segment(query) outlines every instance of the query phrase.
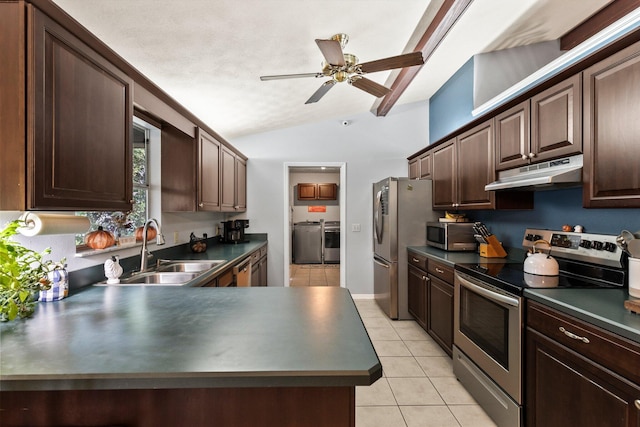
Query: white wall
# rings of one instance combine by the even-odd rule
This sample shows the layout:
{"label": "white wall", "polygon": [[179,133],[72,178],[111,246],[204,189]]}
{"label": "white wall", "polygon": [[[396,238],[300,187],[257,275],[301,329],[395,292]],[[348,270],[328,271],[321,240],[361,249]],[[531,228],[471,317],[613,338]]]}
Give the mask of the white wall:
{"label": "white wall", "polygon": [[[283,215],[288,189],[284,188],[284,162],[346,162],[346,188],[340,190],[346,192],[346,285],[353,294],[373,294],[372,271],[372,244],[371,231],[372,183],[388,176],[407,176],[407,157],[428,145],[428,102],[421,102],[396,107],[385,117],[377,117],[370,113],[364,113],[351,117],[340,117],[332,120],[237,138],[229,141],[249,158],[247,169],[247,216],[251,221],[251,231],[255,233],[267,233],[269,239],[268,278],[270,286],[283,285],[284,275],[284,220]],[[360,224],[361,232],[351,232],[352,224]],[[349,120],[352,124],[346,127],[341,124],[342,120]],[[314,108],[311,104],[300,108]]]}

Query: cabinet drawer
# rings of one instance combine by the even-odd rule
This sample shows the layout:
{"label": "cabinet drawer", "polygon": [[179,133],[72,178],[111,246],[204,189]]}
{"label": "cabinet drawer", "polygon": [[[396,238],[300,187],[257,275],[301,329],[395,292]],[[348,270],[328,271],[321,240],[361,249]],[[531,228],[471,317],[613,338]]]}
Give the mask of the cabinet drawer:
{"label": "cabinet drawer", "polygon": [[260,250],[255,250],[251,255],[251,262],[253,265],[257,264],[257,263],[260,258]]}
{"label": "cabinet drawer", "polygon": [[266,256],[267,254],[267,246],[265,246],[260,249],[260,258],[262,258]]}
{"label": "cabinet drawer", "polygon": [[228,287],[233,285],[233,271],[230,269],[228,270],[217,277],[217,282],[218,280],[217,286],[220,287]]}
{"label": "cabinet drawer", "polygon": [[446,282],[453,285],[454,279],[454,270],[451,266],[435,261],[431,260],[428,265],[428,272],[433,275]]}
{"label": "cabinet drawer", "polygon": [[415,252],[409,251],[408,254],[408,263],[417,267],[425,271],[427,271],[428,261],[427,257],[423,255],[419,254]]}
{"label": "cabinet drawer", "polygon": [[636,383],[640,383],[640,345],[624,338],[540,304],[529,301],[527,305],[527,326],[538,331],[571,349]]}

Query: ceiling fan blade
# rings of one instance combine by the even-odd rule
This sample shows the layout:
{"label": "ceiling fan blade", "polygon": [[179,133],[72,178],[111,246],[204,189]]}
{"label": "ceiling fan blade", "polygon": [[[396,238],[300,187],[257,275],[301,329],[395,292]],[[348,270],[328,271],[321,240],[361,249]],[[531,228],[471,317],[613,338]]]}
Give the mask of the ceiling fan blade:
{"label": "ceiling fan blade", "polygon": [[328,80],[330,81],[325,82],[305,103],[306,104],[314,103],[318,101],[335,85],[336,81],[332,80]]}
{"label": "ceiling fan blade", "polygon": [[285,79],[300,78],[312,77],[319,78],[317,77],[322,77],[325,75],[322,73],[300,73],[298,74],[273,75],[267,76],[260,76],[260,80],[264,81],[273,80]]}
{"label": "ceiling fan blade", "polygon": [[314,39],[325,58],[325,59],[330,65],[344,66],[345,64],[344,56],[340,42],[334,40]]}
{"label": "ceiling fan blade", "polygon": [[377,97],[381,97],[387,94],[391,90],[386,87],[371,80],[360,76],[353,76],[349,81],[350,84],[368,93]]}
{"label": "ceiling fan blade", "polygon": [[424,60],[421,52],[411,52],[413,53],[404,54],[392,57],[382,59],[359,64],[360,70],[364,73],[369,73],[407,67],[424,64]]}

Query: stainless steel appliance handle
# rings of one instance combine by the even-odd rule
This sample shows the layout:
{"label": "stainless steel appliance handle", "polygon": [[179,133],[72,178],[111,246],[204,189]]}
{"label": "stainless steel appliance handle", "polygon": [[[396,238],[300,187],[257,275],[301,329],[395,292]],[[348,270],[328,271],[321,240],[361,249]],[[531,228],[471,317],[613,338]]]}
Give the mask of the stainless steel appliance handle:
{"label": "stainless steel appliance handle", "polygon": [[374,215],[374,238],[376,238],[378,243],[382,243],[382,235],[381,212],[381,202],[382,192],[381,190],[377,192],[376,201]]}
{"label": "stainless steel appliance handle", "polygon": [[375,263],[385,268],[389,269],[391,267],[388,264],[384,263],[381,262],[374,258],[374,263]]}
{"label": "stainless steel appliance handle", "polygon": [[497,293],[493,292],[488,289],[473,283],[458,274],[457,277],[461,285],[472,291],[485,297],[491,300],[505,304],[515,307],[519,307],[520,304],[518,299]]}

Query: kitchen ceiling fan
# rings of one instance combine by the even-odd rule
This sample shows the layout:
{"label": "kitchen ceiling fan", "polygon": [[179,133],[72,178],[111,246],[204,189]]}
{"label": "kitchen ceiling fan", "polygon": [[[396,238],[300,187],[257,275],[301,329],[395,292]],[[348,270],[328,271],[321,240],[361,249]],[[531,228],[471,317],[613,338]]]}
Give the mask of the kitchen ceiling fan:
{"label": "kitchen ceiling fan", "polygon": [[320,87],[304,104],[316,103],[337,83],[346,81],[353,86],[377,97],[381,97],[387,94],[390,89],[363,76],[364,74],[425,64],[421,52],[414,52],[363,63],[358,63],[358,58],[354,55],[343,51],[349,39],[347,34],[335,34],[330,40],[320,39],[315,40],[325,59],[322,63],[322,71],[315,73],[307,73],[263,76],[259,77],[262,81],[311,77],[319,78],[324,77],[330,77],[331,79],[323,83]]}

